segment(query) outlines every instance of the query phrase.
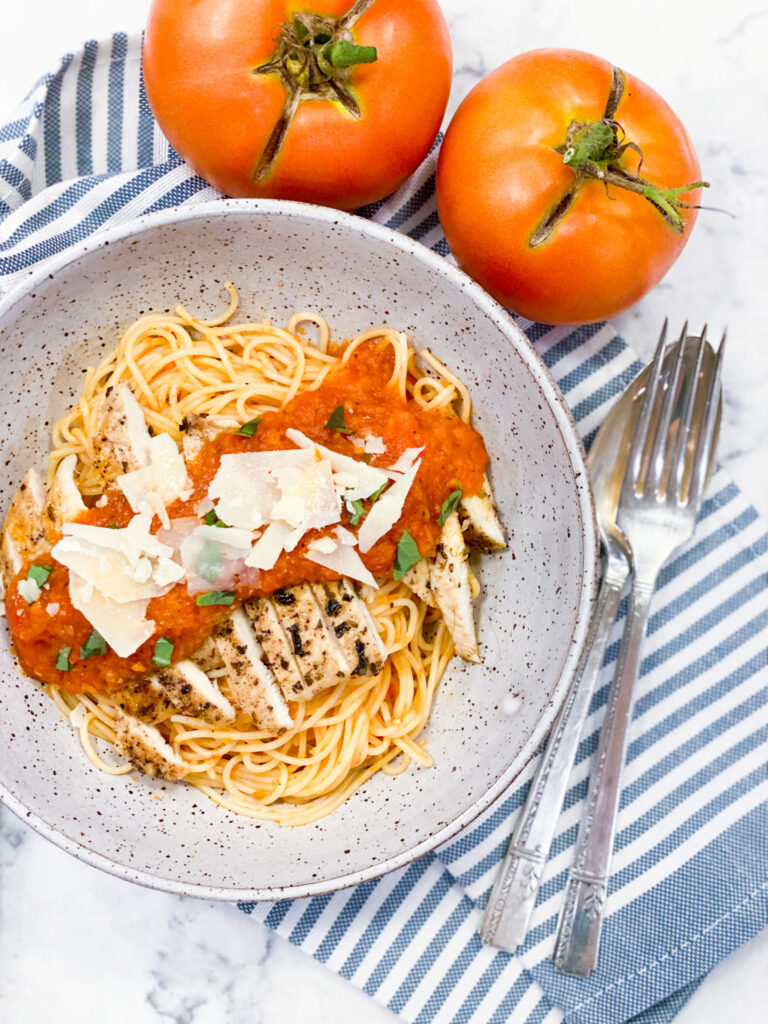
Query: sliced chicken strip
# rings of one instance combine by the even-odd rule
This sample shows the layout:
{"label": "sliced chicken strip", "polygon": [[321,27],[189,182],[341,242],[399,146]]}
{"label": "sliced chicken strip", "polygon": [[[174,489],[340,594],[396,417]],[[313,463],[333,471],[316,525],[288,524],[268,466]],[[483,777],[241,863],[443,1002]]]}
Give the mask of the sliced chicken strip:
{"label": "sliced chicken strip", "polygon": [[263,728],[279,732],[290,727],[293,723],[290,713],[272,673],[263,660],[264,656],[248,618],[242,609],[237,609],[231,616],[216,626],[214,636],[220,653],[228,672],[228,683],[235,706],[241,711],[252,715],[257,725]]}
{"label": "sliced chicken strip", "polygon": [[58,465],[49,491],[45,513],[48,522],[56,534],[60,536],[63,523],[74,521],[81,514],[87,510],[74,479],[74,473],[77,463],[77,456],[72,454],[65,457]]}
{"label": "sliced chicken strip", "polygon": [[42,480],[36,470],[30,469],[26,474],[13,499],[5,519],[0,547],[0,572],[3,584],[6,589],[13,578],[21,569],[24,561],[48,550],[49,544],[46,538],[45,519],[46,494]]}
{"label": "sliced chicken strip", "polygon": [[205,443],[213,439],[220,433],[225,430],[237,429],[240,425],[236,419],[230,417],[214,416],[203,414],[190,414],[185,417],[180,426],[182,433],[182,450],[185,461],[190,462],[197,456]]}
{"label": "sliced chicken strip", "polygon": [[204,672],[208,673],[224,667],[224,663],[219,652],[217,645],[212,636],[207,638],[203,642],[190,656],[190,660]]}
{"label": "sliced chicken strip", "polygon": [[152,680],[166,693],[177,711],[181,714],[198,718],[212,725],[225,724],[235,720],[235,710],[213,681],[208,678],[204,671],[190,660],[185,659],[160,670]]}
{"label": "sliced chicken strip", "polygon": [[169,780],[178,780],[188,773],[188,767],[163,737],[154,725],[145,723],[127,715],[121,715],[117,721],[116,732],[116,748],[138,769],[148,775]]}
{"label": "sliced chicken strip", "polygon": [[148,464],[150,459],[150,436],[141,407],[126,383],[106,391],[95,414],[93,428],[95,455],[93,470],[105,488],[119,476]]}
{"label": "sliced chicken strip", "polygon": [[459,506],[466,543],[473,547],[486,551],[502,549],[506,547],[506,540],[503,528],[497,514],[489,481],[486,475],[483,479],[482,489],[478,495],[462,497]]}
{"label": "sliced chicken strip", "polygon": [[341,646],[346,660],[352,667],[352,676],[377,675],[382,669],[388,653],[381,639],[372,616],[365,602],[359,597],[350,581],[343,579],[339,581],[323,584],[314,584],[312,588],[327,624],[331,627]]}
{"label": "sliced chicken strip", "polygon": [[478,663],[482,661],[479,653],[473,620],[472,603],[468,554],[458,515],[455,510],[447,518],[442,529],[435,558],[430,569],[430,580],[436,600],[454,642],[456,653],[465,660]]}
{"label": "sliced chicken strip", "polygon": [[165,720],[175,713],[176,709],[168,693],[152,678],[148,677],[143,679],[130,681],[111,695],[125,716],[129,716],[149,724],[153,724]]}
{"label": "sliced chicken strip", "polygon": [[430,563],[423,559],[415,565],[403,575],[402,582],[406,584],[416,596],[430,606],[436,606],[436,600],[430,579]]}
{"label": "sliced chicken strip", "polygon": [[345,658],[338,640],[331,629],[325,623],[323,615],[311,588],[307,583],[278,590],[272,597],[279,608],[280,624],[291,645],[304,679],[304,689],[296,695],[295,700],[307,700],[322,690],[334,686],[351,675],[354,666],[350,666]]}
{"label": "sliced chicken strip", "polygon": [[297,700],[304,688],[304,679],[299,667],[292,645],[281,625],[278,607],[268,598],[250,599],[244,603],[244,608],[252,623],[256,638],[263,650],[265,658],[275,677],[284,697],[289,700]]}

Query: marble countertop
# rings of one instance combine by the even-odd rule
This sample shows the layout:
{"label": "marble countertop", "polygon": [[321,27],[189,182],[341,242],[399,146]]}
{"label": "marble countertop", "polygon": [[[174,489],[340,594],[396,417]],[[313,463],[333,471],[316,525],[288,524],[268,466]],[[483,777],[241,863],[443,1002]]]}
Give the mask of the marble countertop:
{"label": "marble countertop", "polygon": [[[650,295],[614,322],[625,338],[642,356],[649,358],[665,315],[678,330],[686,316],[694,329],[707,321],[712,337],[728,328],[729,348],[725,368],[726,399],[719,457],[745,493],[768,521],[768,474],[765,469],[766,401],[768,394],[768,348],[762,299],[768,270],[768,146],[754,124],[755,112],[768,108],[768,84],[762,70],[768,39],[768,9],[761,0],[701,0],[694,14],[678,0],[647,0],[641,10],[597,0],[566,4],[553,0],[524,0],[508,5],[492,0],[442,0],[454,40],[456,72],[449,115],[476,81],[515,53],[542,46],[567,46],[596,52],[649,82],[671,103],[695,141],[705,177],[713,184],[704,201],[718,210],[703,211],[687,248],[665,279]],[[183,1024],[289,1024],[307,1011],[314,1022],[392,1024],[396,1019],[351,986],[232,907],[141,889],[85,866],[40,838],[7,810],[0,810],[0,1019],[18,1024],[48,1020],[147,1024],[159,1020]],[[39,75],[86,39],[142,28],[150,0],[115,0],[96,6],[85,0],[27,0],[4,11],[0,55],[0,122]],[[768,930],[716,967],[680,1014],[676,1024],[721,1024],[733,1011],[736,992],[740,1024],[762,1024],[768,1002]]]}

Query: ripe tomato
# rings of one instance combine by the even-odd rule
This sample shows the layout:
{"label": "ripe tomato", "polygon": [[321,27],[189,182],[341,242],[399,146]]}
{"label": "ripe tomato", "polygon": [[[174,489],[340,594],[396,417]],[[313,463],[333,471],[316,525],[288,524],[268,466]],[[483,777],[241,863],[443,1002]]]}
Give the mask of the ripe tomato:
{"label": "ripe tomato", "polygon": [[152,110],[169,141],[203,178],[228,195],[295,199],[349,209],[377,200],[395,189],[420,165],[436,136],[447,104],[452,72],[451,44],[447,26],[436,0],[298,0],[153,0],[144,42],[143,63],[147,94]]}
{"label": "ripe tomato", "polygon": [[576,51],[551,49],[528,52],[507,62],[479,83],[461,104],[448,129],[441,149],[437,177],[438,213],[450,247],[462,267],[502,303],[529,318],[555,324],[601,321],[631,306],[661,279],[684,247],[696,217],[700,169],[690,138],[672,110],[651,88],[597,57]]}

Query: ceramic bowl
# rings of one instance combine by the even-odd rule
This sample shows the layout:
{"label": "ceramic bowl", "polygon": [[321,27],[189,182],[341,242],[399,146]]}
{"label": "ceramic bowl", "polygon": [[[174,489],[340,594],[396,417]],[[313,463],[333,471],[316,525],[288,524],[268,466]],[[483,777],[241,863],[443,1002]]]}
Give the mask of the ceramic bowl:
{"label": "ceramic bowl", "polygon": [[544,738],[576,668],[585,637],[596,574],[596,532],[583,455],[572,420],[549,373],[513,321],[486,293],[448,262],[405,236],[360,218],[317,207],[270,201],[223,201],[149,216],[99,235],[35,272],[0,304],[0,350],[3,360],[1,509],[5,509],[27,467],[44,468],[51,424],[74,402],[86,369],[115,346],[122,330],[143,311],[170,309],[178,302],[205,316],[222,309],[226,279],[238,285],[244,315],[284,323],[294,310],[317,309],[327,318],[337,339],[384,322],[406,330],[416,348],[429,347],[467,382],[474,401],[474,421],[486,440],[498,506],[509,536],[509,550],[478,559],[482,593],[475,609],[484,661],[480,667],[453,659],[440,685],[425,736],[435,767],[373,778],[329,818],[293,830],[230,815],[192,788],[129,775],[115,778],[99,773],[83,755],[76,732],[31,680],[21,677],[6,638],[0,644],[0,797],[36,830],[77,857],[129,880],[169,891],[229,900],[298,897],[342,888],[401,866],[455,835],[507,788]]}

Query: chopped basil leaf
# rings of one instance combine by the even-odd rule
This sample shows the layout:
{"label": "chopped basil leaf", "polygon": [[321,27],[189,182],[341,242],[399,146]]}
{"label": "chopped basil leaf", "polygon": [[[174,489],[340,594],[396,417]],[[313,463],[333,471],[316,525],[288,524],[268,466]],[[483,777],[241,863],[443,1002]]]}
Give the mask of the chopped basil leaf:
{"label": "chopped basil leaf", "polygon": [[197,606],[205,606],[224,605],[228,606],[233,604],[235,597],[235,593],[231,591],[212,591],[198,595],[196,601]]}
{"label": "chopped basil leaf", "polygon": [[171,659],[174,647],[174,644],[164,636],[161,636],[156,643],[152,659],[153,664],[159,666],[169,666],[171,663]]}
{"label": "chopped basil leaf", "polygon": [[337,407],[332,413],[325,425],[326,428],[342,434],[351,434],[353,431],[346,426],[344,416],[344,405]]}
{"label": "chopped basil leaf", "polygon": [[104,655],[107,651],[107,646],[106,642],[99,632],[94,629],[81,647],[80,656],[84,659]]}
{"label": "chopped basil leaf", "polygon": [[205,525],[214,526],[222,528],[226,528],[227,524],[219,518],[215,509],[211,509],[207,512],[206,512],[203,518]]}
{"label": "chopped basil leaf", "polygon": [[244,436],[249,438],[254,436],[256,430],[262,419],[261,417],[255,417],[241,426],[236,433],[239,435]]}
{"label": "chopped basil leaf", "polygon": [[198,575],[207,582],[211,583],[215,583],[220,571],[222,562],[222,552],[216,543],[206,540],[203,544],[198,557],[196,566]]}
{"label": "chopped basil leaf", "polygon": [[395,561],[394,572],[394,579],[399,580],[415,565],[421,560],[421,556],[417,544],[408,531],[404,531],[398,544]]}
{"label": "chopped basil leaf", "polygon": [[366,513],[363,504],[361,500],[358,499],[351,502],[355,512],[350,517],[350,525],[355,526],[359,523]]}
{"label": "chopped basil leaf", "polygon": [[55,668],[60,671],[68,672],[71,668],[71,664],[69,660],[69,656],[72,650],[71,645],[60,649],[58,652],[55,662]]}
{"label": "chopped basil leaf", "polygon": [[41,588],[53,571],[53,567],[39,564],[32,564],[29,568],[26,578],[32,580]]}
{"label": "chopped basil leaf", "polygon": [[437,521],[438,525],[442,526],[450,515],[457,507],[462,497],[463,493],[461,488],[453,491],[443,503],[440,515]]}
{"label": "chopped basil leaf", "polygon": [[389,481],[385,481],[368,499],[372,504],[376,502],[379,498],[384,490],[388,486]]}

